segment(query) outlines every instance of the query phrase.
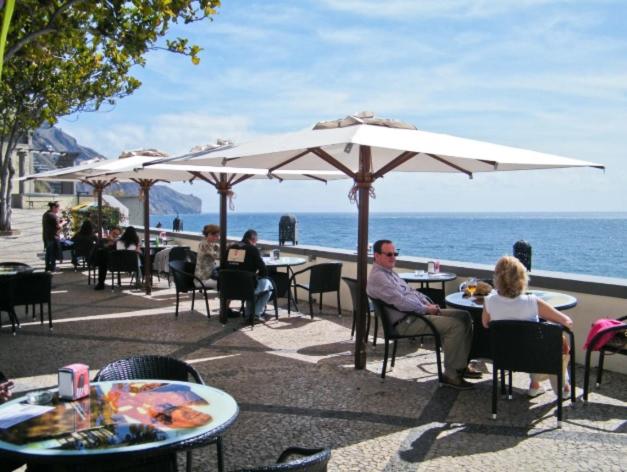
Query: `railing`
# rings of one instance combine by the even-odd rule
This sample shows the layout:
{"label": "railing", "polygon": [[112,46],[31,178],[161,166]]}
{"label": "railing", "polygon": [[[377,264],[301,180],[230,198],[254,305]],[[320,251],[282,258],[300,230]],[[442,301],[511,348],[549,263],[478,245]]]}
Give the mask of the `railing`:
{"label": "railing", "polygon": [[[576,359],[580,364],[584,358],[582,347],[592,322],[600,318],[616,318],[627,314],[627,279],[603,277],[537,270],[532,270],[530,274],[530,288],[559,291],[570,294],[578,299],[578,305],[566,312],[574,321],[574,330],[576,341]],[[276,248],[283,254],[304,256],[312,263],[335,261],[343,262],[342,276],[356,277],[356,255],[354,251],[314,246],[279,246],[277,242],[260,240],[258,244],[264,253]],[[456,290],[465,279],[472,276],[484,279],[492,278],[493,266],[455,261],[441,261],[441,271],[455,273],[459,277],[454,281],[446,283],[445,289],[447,294]],[[428,259],[424,258],[406,256],[397,258],[397,268],[401,271],[426,270]],[[187,245],[194,249],[203,237],[195,233],[166,231],[167,237],[181,244]],[[605,359],[606,369],[627,374],[627,366],[622,355]],[[343,308],[347,310],[352,308],[350,294],[347,287],[342,284],[341,299]],[[335,304],[334,297],[329,297],[325,300],[332,306]],[[152,228],[151,233],[158,233],[163,230]]]}

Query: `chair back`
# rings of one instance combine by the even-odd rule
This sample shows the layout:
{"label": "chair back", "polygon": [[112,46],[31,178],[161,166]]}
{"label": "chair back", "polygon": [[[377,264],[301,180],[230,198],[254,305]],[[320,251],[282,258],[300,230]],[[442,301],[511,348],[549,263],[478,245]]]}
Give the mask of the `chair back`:
{"label": "chair back", "polygon": [[112,250],[114,251],[109,251],[107,255],[108,259],[107,267],[112,272],[135,272],[139,270],[139,256],[137,252],[133,250]]}
{"label": "chair back", "polygon": [[343,264],[331,262],[329,263],[321,263],[310,267],[310,272],[309,291],[312,293],[322,293],[326,292],[339,291],[340,285],[342,265]]}
{"label": "chair back", "polygon": [[563,330],[562,326],[531,321],[503,320],[490,322],[490,334],[492,357],[494,364],[494,369],[503,369],[520,372],[556,374],[560,373],[562,369],[562,338]]}
{"label": "chair back", "polygon": [[224,299],[241,300],[247,301],[249,300],[254,301],[255,297],[255,290],[257,282],[256,275],[251,272],[242,270],[222,269],[219,271],[218,288],[220,293],[220,297]]}
{"label": "chair back", "polygon": [[16,275],[14,279],[12,299],[13,305],[24,305],[44,303],[49,303],[51,300],[51,290],[52,274],[49,272],[33,272],[31,273],[23,273]]}
{"label": "chair back", "polygon": [[96,241],[94,240],[82,239],[75,242],[72,247],[73,253],[76,258],[82,257],[86,262],[89,262],[93,252],[96,247]]}
{"label": "chair back", "polygon": [[400,311],[380,300],[372,298],[369,300],[371,300],[375,313],[381,321],[385,337],[389,339],[392,339],[400,336],[396,328],[395,324],[407,316],[407,314]]}
{"label": "chair back", "polygon": [[146,356],[135,356],[118,360],[110,363],[103,367],[95,376],[94,381],[104,381],[146,379],[188,381],[192,381],[199,384],[204,384],[202,377],[192,366],[183,361],[170,357],[151,355]]}
{"label": "chair back", "polygon": [[353,307],[353,312],[355,312],[357,304],[357,301],[359,297],[358,291],[357,280],[353,278],[345,277],[340,278],[345,282],[349,289]]}
{"label": "chair back", "polygon": [[[250,469],[243,469],[237,472],[259,472],[282,471],[321,472],[326,472],[328,463],[331,456],[331,450],[327,448],[310,449],[297,447],[292,447],[285,450],[279,458],[276,464]],[[297,457],[290,460],[293,455]]]}
{"label": "chair back", "polygon": [[170,274],[172,274],[177,292],[187,292],[194,289],[194,280],[193,271],[194,269],[190,263],[184,260],[176,260],[169,262]]}
{"label": "chair back", "polygon": [[177,246],[172,248],[169,252],[169,262],[181,260],[189,262],[195,262],[195,256],[193,261],[192,259],[193,251],[191,251],[189,247],[185,246]]}

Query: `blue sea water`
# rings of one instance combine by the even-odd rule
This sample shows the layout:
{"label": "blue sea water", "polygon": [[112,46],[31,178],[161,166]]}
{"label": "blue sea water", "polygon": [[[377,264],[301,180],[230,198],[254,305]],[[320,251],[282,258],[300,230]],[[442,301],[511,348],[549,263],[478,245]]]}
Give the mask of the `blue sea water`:
{"label": "blue sea water", "polygon": [[[370,215],[369,238],[371,242],[383,238],[392,239],[403,255],[488,264],[493,264],[503,254],[512,254],[512,245],[519,240],[527,240],[532,246],[532,268],[537,269],[614,277],[627,278],[627,213],[374,213]],[[357,238],[357,217],[356,213],[296,213],[299,243],[345,249],[355,249]],[[250,228],[256,229],[261,239],[278,240],[278,223],[282,213],[230,213],[228,217],[228,235],[238,237]],[[220,222],[217,213],[180,215],[186,231],[200,231],[204,224]],[[160,221],[165,228],[170,228],[174,215],[151,215],[151,227]]]}

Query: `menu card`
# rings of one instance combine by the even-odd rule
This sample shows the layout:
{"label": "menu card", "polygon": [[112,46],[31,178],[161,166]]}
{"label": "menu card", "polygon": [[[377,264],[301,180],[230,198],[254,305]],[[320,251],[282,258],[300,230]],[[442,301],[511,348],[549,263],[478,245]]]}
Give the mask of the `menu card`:
{"label": "menu card", "polygon": [[55,408],[51,406],[34,405],[26,403],[15,403],[15,404],[4,406],[0,411],[0,429],[6,429],[12,427],[12,426],[48,412]]}

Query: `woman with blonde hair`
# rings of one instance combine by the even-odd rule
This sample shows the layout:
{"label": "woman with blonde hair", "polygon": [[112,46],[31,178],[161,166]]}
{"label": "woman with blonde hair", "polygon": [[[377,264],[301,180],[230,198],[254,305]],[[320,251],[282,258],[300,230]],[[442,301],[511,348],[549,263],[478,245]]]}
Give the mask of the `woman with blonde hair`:
{"label": "woman with blonde hair", "polygon": [[[487,329],[491,321],[499,320],[540,321],[540,318],[547,321],[562,325],[570,329],[573,323],[571,318],[557,310],[541,299],[532,294],[527,294],[528,275],[525,267],[517,258],[510,256],[504,256],[499,259],[495,267],[494,280],[496,292],[485,299],[482,317],[482,324]],[[545,393],[545,389],[539,383],[548,377],[544,374],[532,374],[528,394],[531,398]],[[569,347],[565,338],[564,340],[563,356],[564,374],[564,393],[570,393],[570,387],[566,368],[569,358]],[[556,379],[554,375],[548,376],[555,392],[556,386]]]}
{"label": "woman with blonde hair", "polygon": [[197,257],[195,271],[194,275],[200,279],[207,288],[213,288],[217,287],[217,280],[211,278],[214,270],[218,267],[220,256],[220,247],[218,242],[220,238],[220,226],[213,224],[208,224],[203,227],[202,233],[205,238],[200,241],[197,252]]}

